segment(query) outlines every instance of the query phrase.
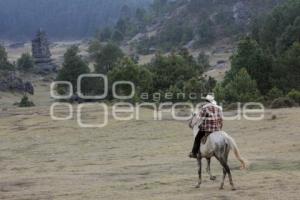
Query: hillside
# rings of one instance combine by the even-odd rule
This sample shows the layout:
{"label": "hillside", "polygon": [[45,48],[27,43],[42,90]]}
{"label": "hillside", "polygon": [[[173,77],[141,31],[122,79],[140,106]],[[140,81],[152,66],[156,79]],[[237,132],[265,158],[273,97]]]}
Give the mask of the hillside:
{"label": "hillside", "polygon": [[133,10],[137,7],[143,7],[153,0],[114,0],[110,1],[104,0],[50,0],[0,0],[0,39],[21,40],[30,39],[37,29],[42,28],[48,32],[51,37],[59,40],[64,39],[78,39],[90,37],[94,34],[97,29],[114,24],[121,14],[122,7],[127,5],[129,8]]}
{"label": "hillside", "polygon": [[[203,94],[215,92],[218,102],[224,101],[228,104],[232,102],[263,101],[267,106],[279,97],[288,97],[288,103],[282,98],[283,106],[290,106],[297,105],[299,85],[299,13],[300,5],[298,0],[289,0],[273,9],[270,9],[281,2],[273,0],[261,2],[253,1],[230,1],[226,4],[222,1],[215,1],[205,4],[201,0],[185,1],[181,0],[173,1],[155,0],[148,10],[136,9],[135,15],[125,15],[126,7],[122,8],[121,16],[114,27],[102,31],[93,40],[78,40],[79,48],[70,48],[75,42],[63,43],[52,43],[51,48],[55,62],[61,66],[58,76],[60,81],[71,81],[74,86],[79,75],[83,73],[103,73],[108,75],[112,83],[121,80],[132,81],[139,88],[139,92],[147,91],[151,94],[159,93],[163,95],[168,93]],[[2,66],[3,70],[17,68],[17,70],[28,70],[22,66],[24,59],[18,64],[21,53],[30,51],[30,45],[26,43],[23,48],[16,48],[14,44],[5,46],[7,50],[3,47],[1,51],[3,59]],[[72,60],[66,59],[63,55],[67,49],[72,54]],[[174,95],[171,100],[188,100],[188,95],[180,99]],[[80,63],[75,70],[73,62]],[[210,21],[206,25],[203,20]],[[230,26],[225,23],[230,21]],[[87,92],[96,93],[92,90]],[[168,100],[163,98],[159,101]],[[30,63],[30,56],[27,61]],[[77,74],[72,74],[74,70]]]}
{"label": "hillside", "polygon": [[148,15],[152,17],[145,22],[147,25],[144,31],[140,32],[131,39],[130,43],[138,48],[139,52],[146,54],[158,49],[166,51],[169,51],[177,47],[198,48],[206,47],[216,43],[227,44],[231,45],[250,30],[255,19],[270,12],[274,7],[284,1],[280,0],[265,0],[261,1],[257,0],[250,1],[240,0],[216,0],[212,1],[202,0],[178,0],[174,1],[156,0],[152,5]]}

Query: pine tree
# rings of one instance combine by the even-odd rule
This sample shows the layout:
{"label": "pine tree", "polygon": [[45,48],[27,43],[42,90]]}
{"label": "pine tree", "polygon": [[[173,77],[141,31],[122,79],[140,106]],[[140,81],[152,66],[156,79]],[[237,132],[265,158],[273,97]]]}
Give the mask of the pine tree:
{"label": "pine tree", "polygon": [[34,68],[34,61],[31,55],[27,53],[23,53],[25,54],[22,54],[20,58],[18,59],[17,64],[18,69],[22,70],[23,71],[28,71]]}
{"label": "pine tree", "polygon": [[274,79],[275,84],[286,92],[288,92],[292,89],[300,90],[300,43],[298,42],[297,42],[287,50],[279,60],[279,63],[275,70],[275,74]]}
{"label": "pine tree", "polygon": [[[153,76],[151,72],[146,68],[142,66],[140,66],[136,64],[129,58],[123,58],[119,63],[119,65],[112,70],[108,74],[110,85],[117,81],[129,81],[133,83],[135,87],[136,91],[136,94],[144,93],[148,93],[152,92],[153,86]],[[131,87],[129,86],[130,87],[117,88],[117,92],[118,94],[129,95],[131,91]]]}
{"label": "pine tree", "polygon": [[266,54],[260,47],[256,41],[248,37],[239,42],[237,52],[233,55],[231,59],[232,63],[232,67],[230,71],[226,75],[225,79],[224,84],[226,84],[233,79],[238,72],[244,67],[249,74],[257,83],[258,88],[262,94],[266,94],[271,88],[271,84],[270,79],[272,71],[272,61],[271,57]]}
{"label": "pine tree", "polygon": [[231,81],[226,85],[224,89],[225,101],[228,102],[241,102],[243,103],[251,101],[256,101],[258,100],[260,96],[259,91],[257,87],[256,81],[252,79],[245,68],[242,68],[235,76],[232,81]]}
{"label": "pine tree", "polygon": [[104,46],[99,54],[97,54],[96,59],[96,63],[95,68],[96,72],[101,73],[107,74],[108,72],[114,68],[119,60],[124,57],[124,55],[122,51],[117,45],[110,43],[109,43],[105,46]]}
{"label": "pine tree", "polygon": [[64,81],[68,81],[72,83],[73,87],[73,92],[76,93],[77,89],[77,81],[78,77],[82,74],[89,73],[90,71],[86,62],[78,55],[79,51],[78,47],[74,45],[68,49],[64,56],[64,61],[62,69],[59,71],[58,75],[57,80]]}
{"label": "pine tree", "polygon": [[0,70],[11,70],[15,69],[13,67],[13,65],[12,65],[8,62],[7,53],[4,47],[0,44]]}

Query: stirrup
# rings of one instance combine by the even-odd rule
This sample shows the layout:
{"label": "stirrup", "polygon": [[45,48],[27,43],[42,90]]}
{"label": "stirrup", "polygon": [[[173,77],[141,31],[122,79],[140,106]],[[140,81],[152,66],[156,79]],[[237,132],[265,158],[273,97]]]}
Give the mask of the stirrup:
{"label": "stirrup", "polygon": [[190,152],[189,157],[190,158],[195,158],[196,160],[197,156],[197,154],[196,156],[193,152]]}

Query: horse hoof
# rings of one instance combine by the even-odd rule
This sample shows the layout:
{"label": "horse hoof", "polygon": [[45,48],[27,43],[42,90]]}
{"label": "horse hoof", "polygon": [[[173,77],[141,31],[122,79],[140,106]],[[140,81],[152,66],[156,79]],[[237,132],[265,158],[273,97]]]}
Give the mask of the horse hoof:
{"label": "horse hoof", "polygon": [[194,187],[196,188],[200,188],[200,185],[198,184]]}
{"label": "horse hoof", "polygon": [[216,180],[216,176],[211,176],[210,179],[211,180],[213,181]]}
{"label": "horse hoof", "polygon": [[232,191],[235,191],[237,189],[234,187],[232,187]]}
{"label": "horse hoof", "polygon": [[219,190],[223,190],[224,188],[225,187],[220,187]]}

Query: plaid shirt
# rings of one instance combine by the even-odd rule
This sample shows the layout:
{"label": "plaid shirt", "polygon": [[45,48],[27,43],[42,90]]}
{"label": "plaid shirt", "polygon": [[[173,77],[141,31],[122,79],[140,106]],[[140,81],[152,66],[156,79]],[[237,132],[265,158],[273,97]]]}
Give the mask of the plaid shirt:
{"label": "plaid shirt", "polygon": [[220,131],[222,129],[223,123],[223,116],[222,109],[218,106],[211,103],[207,103],[209,104],[204,105],[202,109],[199,114],[199,117],[202,121],[200,128],[201,131],[210,132]]}

